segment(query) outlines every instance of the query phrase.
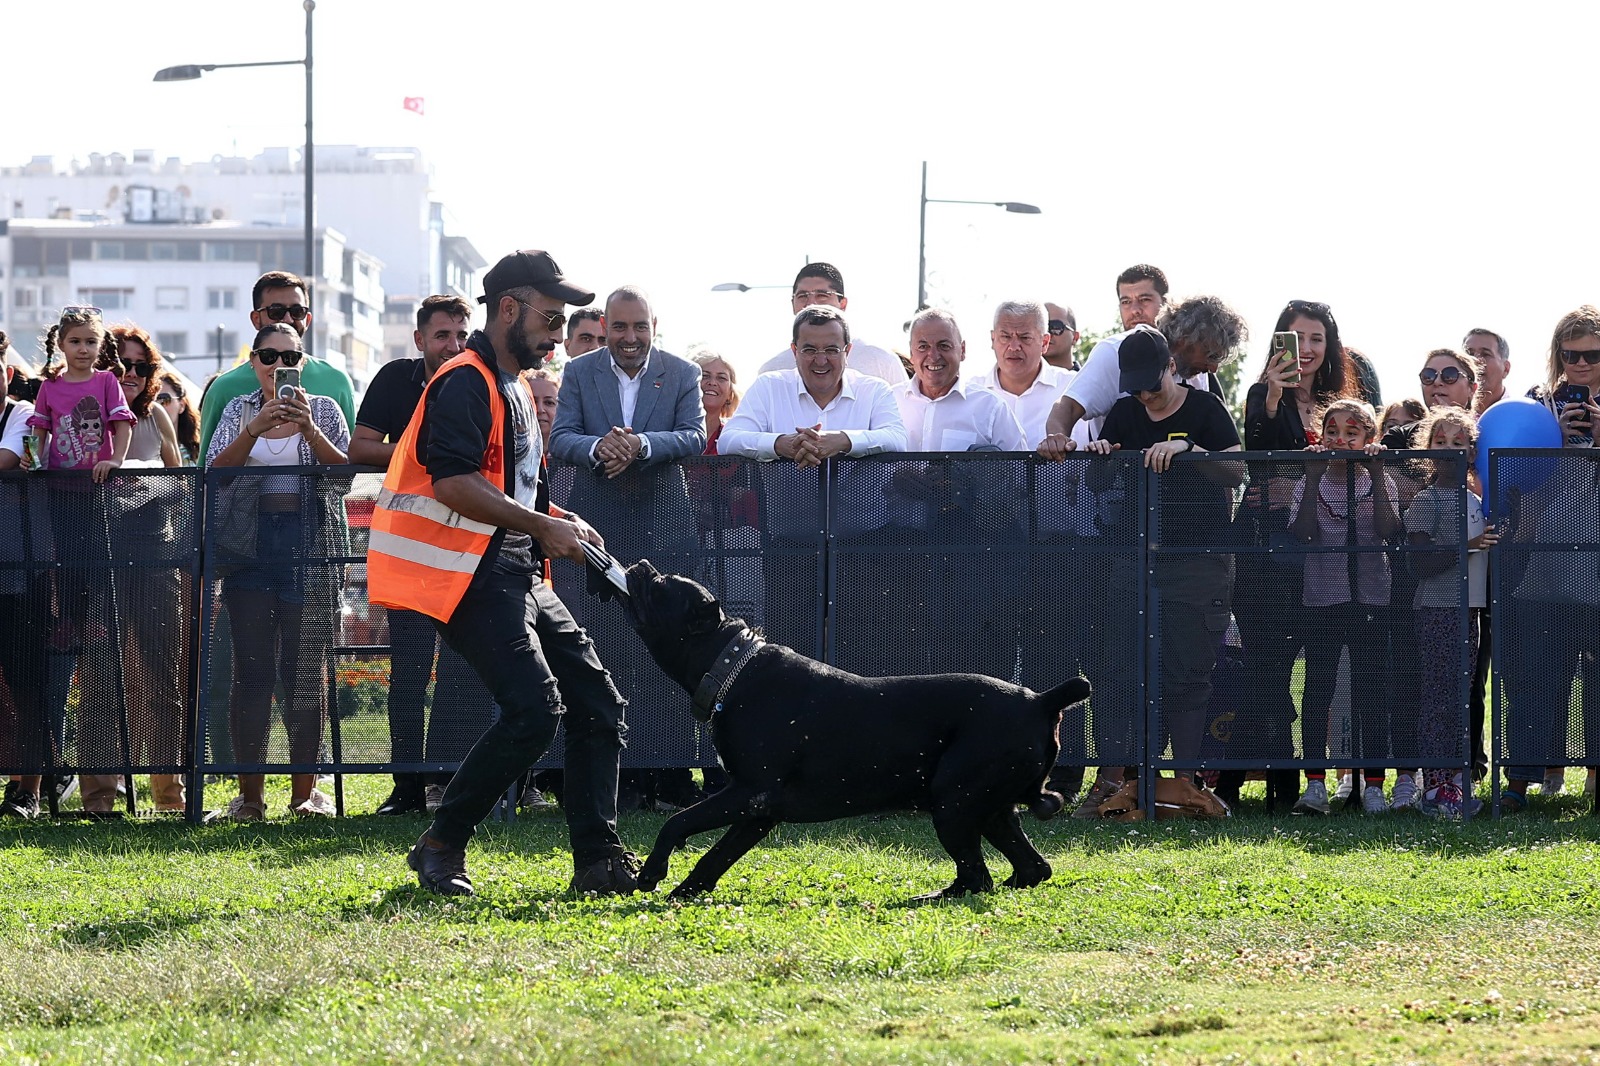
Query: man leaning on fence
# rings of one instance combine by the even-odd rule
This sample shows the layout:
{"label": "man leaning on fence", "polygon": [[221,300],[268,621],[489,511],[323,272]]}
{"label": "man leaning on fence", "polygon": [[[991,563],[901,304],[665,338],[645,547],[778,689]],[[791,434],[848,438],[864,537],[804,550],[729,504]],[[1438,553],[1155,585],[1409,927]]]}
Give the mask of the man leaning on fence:
{"label": "man leaning on fence", "polygon": [[582,542],[602,543],[600,535],[573,513],[548,510],[542,489],[542,444],[528,393],[518,381],[519,372],[539,366],[561,340],[565,306],[590,304],[595,294],[568,281],[547,251],[524,250],[505,256],[485,277],[486,326],[469,337],[468,350],[439,369],[397,448],[374,513],[368,559],[370,599],[385,607],[415,610],[432,617],[443,638],[481,675],[502,712],[460,765],[431,824],[407,856],[423,888],[448,895],[471,895],[464,850],[479,824],[509,787],[550,745],[559,723],[565,725],[565,810],[574,856],[572,890],[608,894],[634,891],[638,862],[616,835],[616,788],[625,704],[587,638],[555,593],[540,580],[545,556],[583,562]]}

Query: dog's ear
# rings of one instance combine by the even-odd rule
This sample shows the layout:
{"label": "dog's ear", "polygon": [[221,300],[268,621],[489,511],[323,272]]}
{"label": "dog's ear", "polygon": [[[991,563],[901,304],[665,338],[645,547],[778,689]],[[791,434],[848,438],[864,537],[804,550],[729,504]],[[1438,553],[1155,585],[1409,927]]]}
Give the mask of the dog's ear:
{"label": "dog's ear", "polygon": [[723,617],[719,602],[715,598],[709,597],[694,604],[687,613],[687,631],[692,635],[702,635],[715,631],[721,624]]}

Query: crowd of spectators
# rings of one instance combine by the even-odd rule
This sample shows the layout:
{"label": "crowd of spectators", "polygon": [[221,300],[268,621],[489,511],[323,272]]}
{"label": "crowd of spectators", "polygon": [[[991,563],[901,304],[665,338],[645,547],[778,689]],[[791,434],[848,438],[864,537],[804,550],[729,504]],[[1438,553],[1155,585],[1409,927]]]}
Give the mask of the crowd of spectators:
{"label": "crowd of spectators", "polygon": [[[1338,804],[1461,819],[1481,810],[1471,786],[1486,772],[1490,561],[1498,544],[1592,541],[1599,487],[1559,477],[1520,496],[1516,513],[1491,522],[1476,459],[1480,416],[1508,398],[1509,344],[1488,328],[1421,356],[1417,395],[1383,406],[1372,362],[1346,343],[1328,304],[1288,301],[1272,332],[1293,337],[1291,359],[1266,344],[1235,423],[1221,372],[1248,344],[1244,318],[1214,295],[1173,301],[1161,270],[1141,263],[1115,280],[1122,330],[1083,346],[1071,306],[1025,299],[1001,301],[991,320],[992,369],[970,372],[963,328],[947,310],[924,308],[908,323],[904,358],[853,335],[842,273],[812,262],[795,278],[790,344],[743,384],[730,361],[706,349],[682,357],[660,348],[651,296],[631,285],[566,319],[566,365],[522,374],[563,506],[584,512],[619,557],[694,564],[710,555],[774,551],[737,581],[725,565],[697,570],[779,639],[806,646],[791,618],[760,615],[764,604],[831,602],[808,568],[774,563],[815,552],[815,499],[785,499],[759,463],[815,471],[833,459],[917,452],[917,461],[853,465],[838,489],[850,535],[925,542],[945,516],[985,501],[973,537],[1006,528],[1058,547],[1085,546],[1142,526],[1140,477],[1155,480],[1161,500],[1148,575],[1133,556],[1094,556],[1066,589],[1032,589],[984,669],[1039,680],[1081,669],[1097,686],[1084,736],[1068,737],[1051,786],[1076,795],[1090,763],[1100,764],[1076,810],[1087,818],[1155,753],[1186,775],[1220,754],[1233,765],[1204,777],[1232,805],[1256,766],[1271,810],[1327,815]],[[253,288],[250,358],[210,381],[199,399],[140,327],[107,324],[98,308],[67,307],[42,341],[42,366],[7,357],[0,470],[78,471],[80,476],[0,478],[0,765],[11,772],[0,814],[29,818],[79,792],[84,814],[112,818],[135,769],[147,770],[153,810],[186,811],[184,774],[194,743],[198,610],[213,621],[212,670],[226,673],[227,706],[206,723],[214,762],[238,764],[237,794],[211,816],[235,822],[267,818],[263,765],[291,765],[289,812],[314,819],[335,813],[316,770],[328,761],[329,678],[349,569],[348,464],[386,469],[430,378],[465,346],[472,309],[458,297],[430,296],[417,311],[416,357],[386,362],[356,406],[349,376],[305,347],[312,320],[304,281],[272,271]],[[1502,810],[1563,790],[1570,733],[1584,752],[1600,722],[1595,626],[1600,576],[1591,552],[1573,566],[1535,551],[1508,563],[1501,669],[1516,750],[1546,753],[1549,764],[1508,767]],[[415,611],[388,610],[387,723],[395,765],[453,765],[497,715],[487,690]],[[1542,381],[1527,393],[1559,424],[1566,449],[1592,449],[1600,366],[1600,310],[1585,305],[1556,324]],[[567,599],[603,650],[634,723],[669,716],[672,688],[599,607]],[[674,810],[720,783],[720,771],[703,759],[700,785],[682,768],[623,775],[624,804]],[[1047,499],[1006,473],[984,483],[931,456],[996,451],[1065,465]],[[212,469],[209,587],[198,590],[180,549],[199,526],[194,480],[154,470]],[[436,810],[451,773],[397,771],[382,816]],[[1139,645],[1147,633],[1129,598],[1148,581],[1158,737],[1140,738]],[[526,777],[520,806],[537,811],[562,802],[559,771]],[[738,457],[753,463],[698,463],[700,455]]]}

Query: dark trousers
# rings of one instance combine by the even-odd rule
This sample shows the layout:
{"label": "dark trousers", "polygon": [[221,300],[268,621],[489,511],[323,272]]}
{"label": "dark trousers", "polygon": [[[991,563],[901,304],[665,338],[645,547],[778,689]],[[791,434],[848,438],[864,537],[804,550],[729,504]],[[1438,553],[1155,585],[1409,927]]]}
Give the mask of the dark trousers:
{"label": "dark trousers", "polygon": [[1336,687],[1341,650],[1348,648],[1351,667],[1352,755],[1363,762],[1363,776],[1381,778],[1390,759],[1389,710],[1386,700],[1386,679],[1382,667],[1387,646],[1388,607],[1348,603],[1310,609],[1324,632],[1307,642],[1302,724],[1304,758],[1315,765],[1328,757],[1329,716]]}
{"label": "dark trousers", "polygon": [[9,704],[0,706],[0,768],[13,772],[39,773],[55,762],[58,754],[53,751],[45,708],[46,646],[50,625],[51,590],[47,575],[27,574],[24,592],[0,595],[0,672],[9,691]]}
{"label": "dark trousers", "polygon": [[563,803],[576,866],[581,867],[624,851],[616,830],[616,796],[619,759],[626,731],[625,704],[588,638],[553,591],[531,577],[490,572],[470,588],[448,622],[437,626],[446,643],[462,655],[486,685],[502,713],[471,749],[452,780],[429,833],[448,846],[463,847],[509,787],[549,748],[559,724],[564,722],[566,776]]}

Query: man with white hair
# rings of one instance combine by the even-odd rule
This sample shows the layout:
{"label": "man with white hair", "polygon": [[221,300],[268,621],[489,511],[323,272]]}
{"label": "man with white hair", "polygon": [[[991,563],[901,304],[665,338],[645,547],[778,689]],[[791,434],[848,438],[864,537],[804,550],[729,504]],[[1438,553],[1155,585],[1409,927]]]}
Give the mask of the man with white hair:
{"label": "man with white hair", "polygon": [[1044,438],[1047,418],[1074,378],[1074,373],[1049,364],[1044,357],[1052,339],[1048,329],[1048,314],[1042,301],[1005,301],[996,308],[990,342],[997,362],[992,370],[976,379],[975,385],[992,393],[1012,411],[1021,426],[1029,448],[1036,448]]}

